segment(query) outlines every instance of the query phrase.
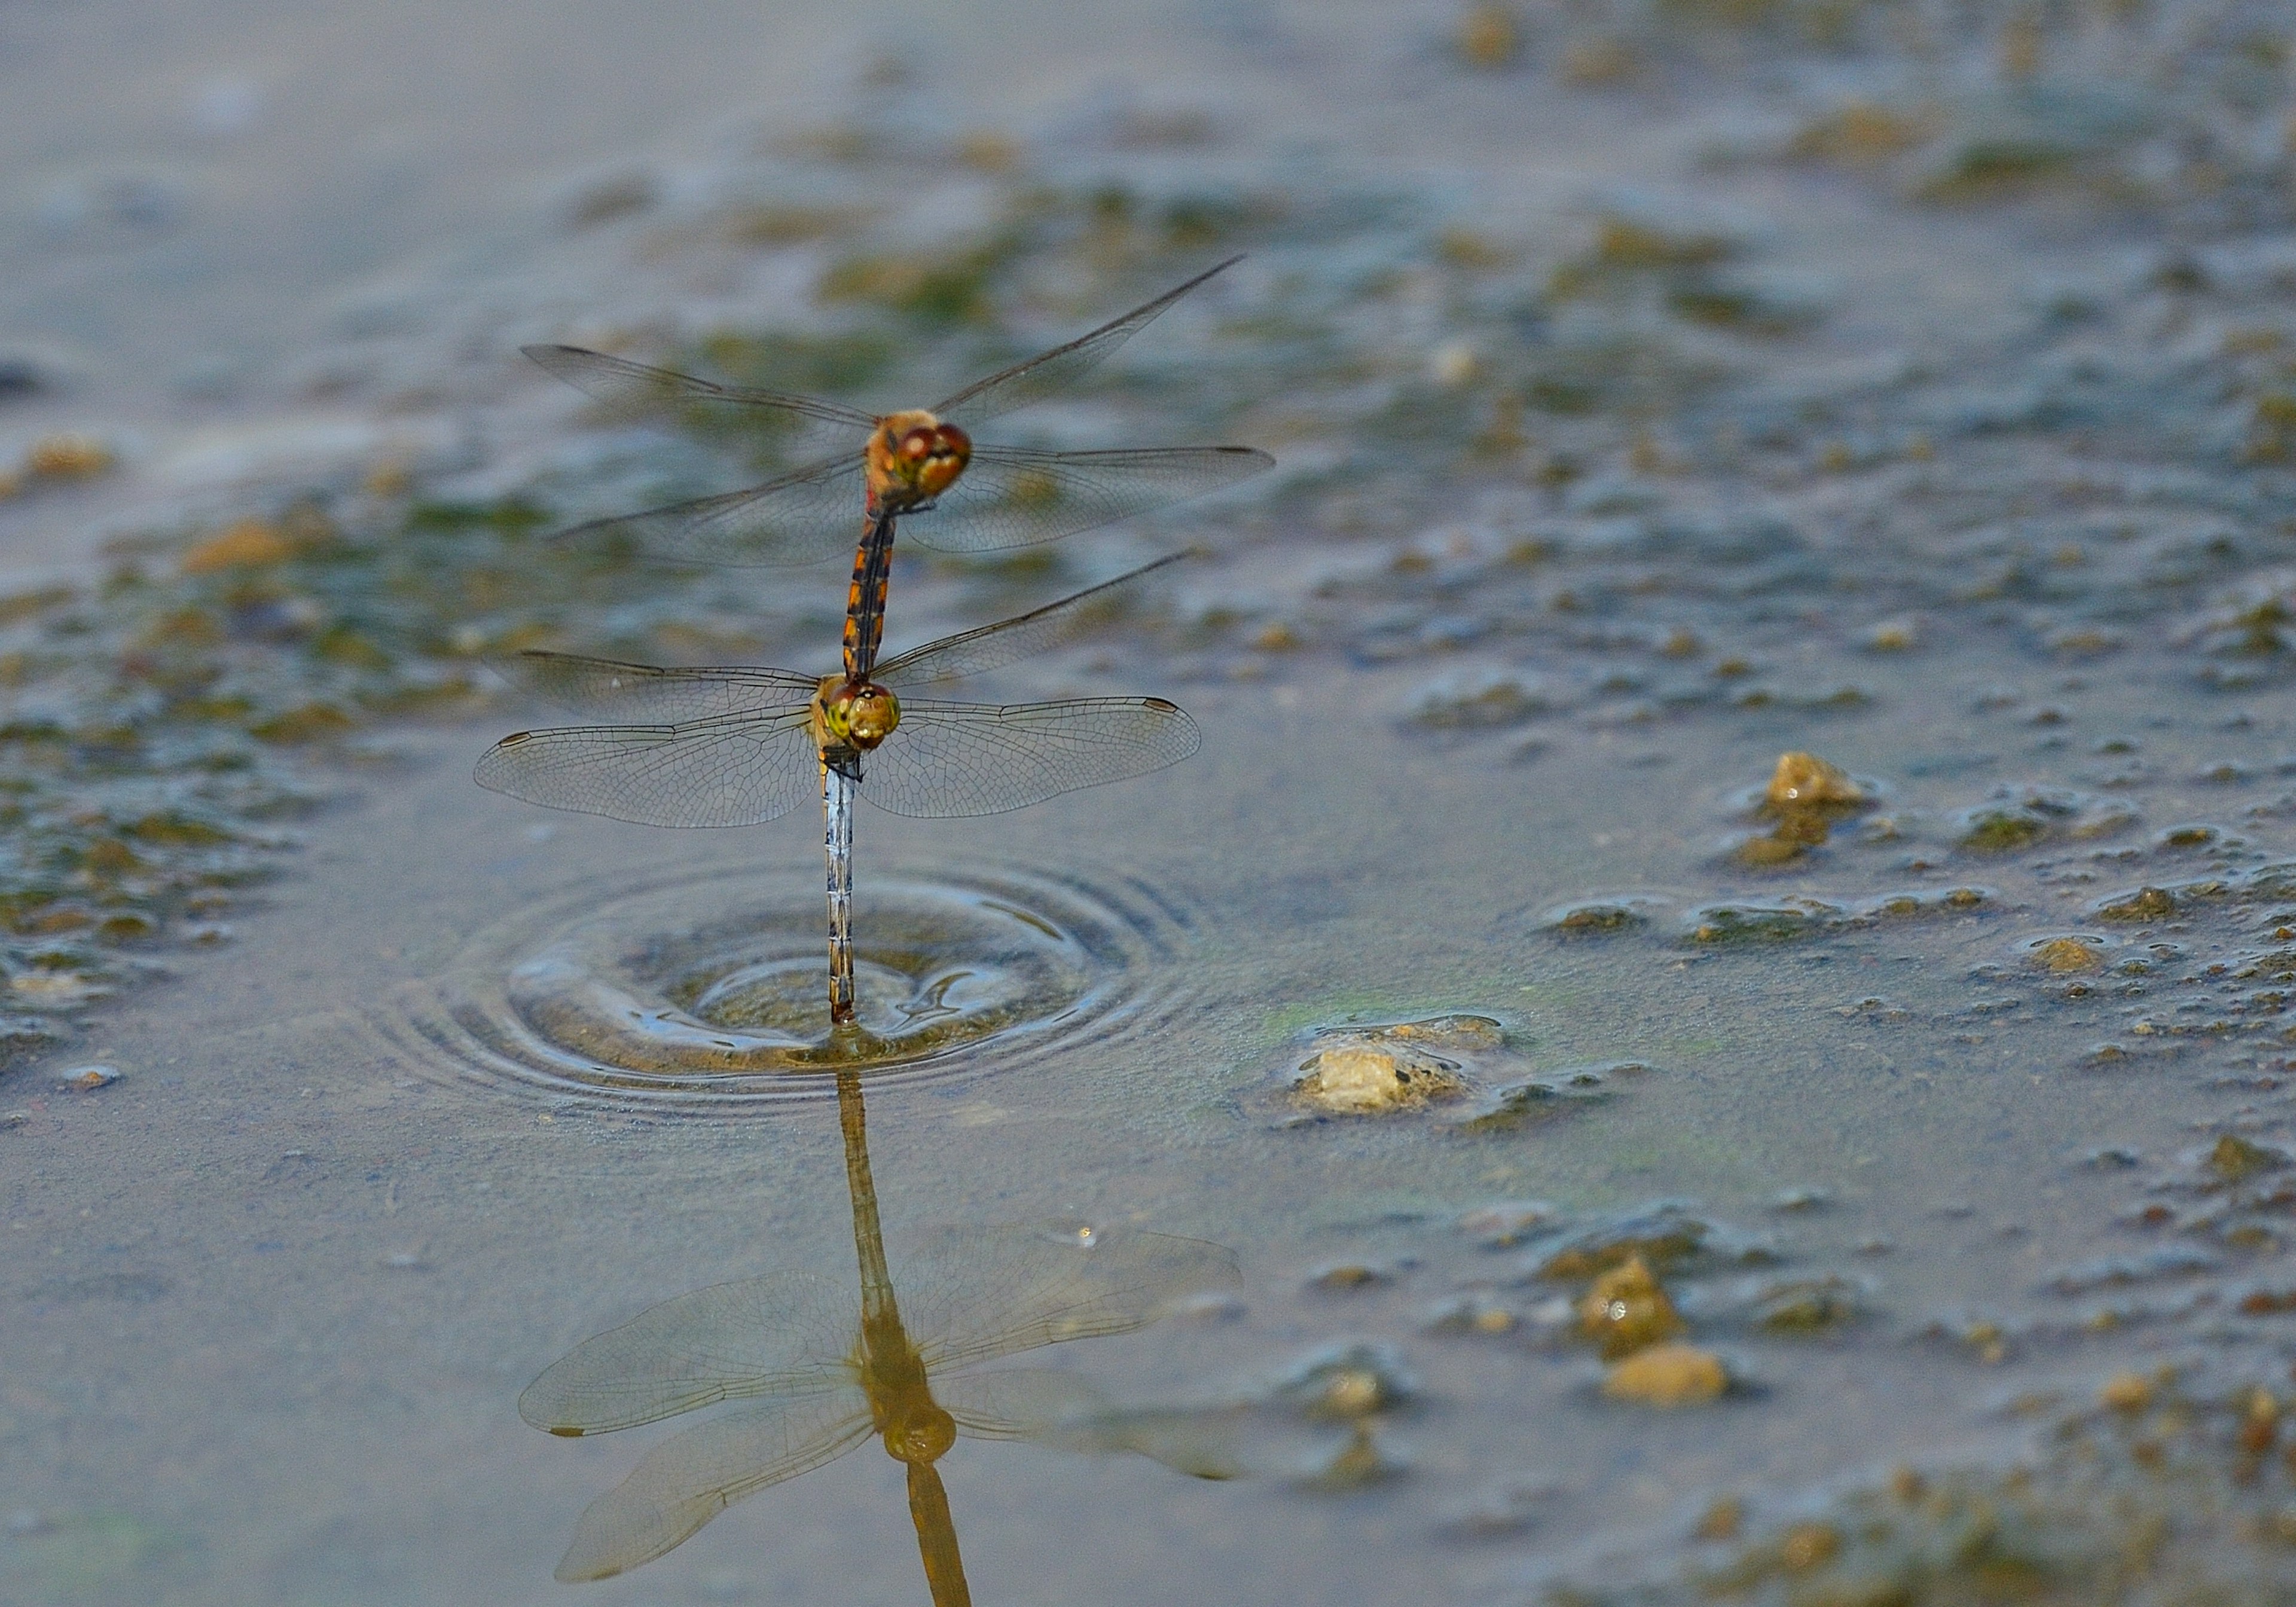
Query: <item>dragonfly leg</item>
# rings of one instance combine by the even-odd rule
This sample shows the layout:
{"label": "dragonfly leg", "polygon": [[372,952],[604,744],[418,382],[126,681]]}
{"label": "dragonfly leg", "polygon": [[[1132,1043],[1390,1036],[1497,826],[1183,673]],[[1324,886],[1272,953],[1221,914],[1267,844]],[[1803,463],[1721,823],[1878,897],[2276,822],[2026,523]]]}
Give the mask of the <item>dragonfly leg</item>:
{"label": "dragonfly leg", "polygon": [[855,983],[851,945],[852,832],[853,780],[843,768],[824,760],[823,764],[827,905],[830,953],[830,1004],[832,1026],[850,1023],[855,1014]]}

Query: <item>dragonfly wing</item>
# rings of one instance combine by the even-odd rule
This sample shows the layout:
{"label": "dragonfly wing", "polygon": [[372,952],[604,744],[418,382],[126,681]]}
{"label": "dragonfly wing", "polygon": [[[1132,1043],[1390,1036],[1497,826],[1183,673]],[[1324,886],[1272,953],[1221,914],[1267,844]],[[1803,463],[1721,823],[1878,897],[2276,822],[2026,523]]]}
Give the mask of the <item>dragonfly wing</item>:
{"label": "dragonfly wing", "polygon": [[1275,461],[1266,453],[1242,446],[1064,452],[1004,447],[977,447],[963,475],[926,511],[905,521],[903,529],[922,545],[943,551],[983,552],[1042,544],[1218,488],[1266,471]]}
{"label": "dragonfly wing", "polygon": [[1226,259],[1164,294],[1073,340],[1012,366],[965,388],[931,409],[939,418],[970,430],[982,422],[1045,399],[1070,386],[1178,299],[1242,258],[1241,254]]}
{"label": "dragonfly wing", "polygon": [[549,344],[521,347],[523,354],[565,382],[612,406],[626,408],[655,408],[694,400],[738,404],[775,410],[809,423],[833,425],[863,434],[874,427],[874,417],[862,411],[818,398],[770,390],[722,386],[705,380],[572,346]]}
{"label": "dragonfly wing", "polygon": [[850,1382],[846,1361],[861,1318],[857,1296],[849,1285],[814,1273],[790,1273],[732,1282],[692,1291],[651,1308],[627,1324],[584,1341],[538,1376],[519,1398],[519,1415],[530,1425],[561,1436],[578,1437],[628,1428],[733,1398],[816,1395],[843,1389]]}
{"label": "dragonfly wing", "polygon": [[818,685],[816,678],[770,668],[667,668],[545,652],[526,652],[488,659],[489,667],[527,692],[576,712],[640,722],[673,723],[761,713],[811,696]]}
{"label": "dragonfly wing", "polygon": [[1065,1423],[1083,1421],[1107,1409],[1103,1396],[1081,1377],[1054,1369],[1022,1368],[933,1378],[931,1387],[935,1400],[954,1417],[959,1432],[970,1438],[987,1439],[1036,1439]]}
{"label": "dragonfly wing", "polygon": [[589,1505],[554,1573],[563,1582],[605,1578],[652,1560],[677,1546],[736,1500],[831,1462],[866,1437],[873,1426],[867,1399],[857,1385],[849,1383],[832,1393],[771,1402],[724,1415],[674,1436],[652,1450],[620,1484]]}
{"label": "dragonfly wing", "polygon": [[879,665],[872,678],[898,691],[952,681],[1004,665],[1074,641],[1098,625],[1118,600],[1108,594],[1150,573],[1180,561],[1187,554],[1176,553],[1103,583],[1021,616],[931,643]]}
{"label": "dragonfly wing", "polygon": [[864,463],[858,455],[840,454],[743,490],[593,521],[562,531],[558,538],[624,540],[658,560],[741,567],[785,567],[815,563],[854,546],[859,539],[865,504]]}
{"label": "dragonfly wing", "polygon": [[917,1348],[928,1368],[937,1374],[1053,1343],[1131,1332],[1158,1319],[1179,1299],[1209,1290],[1232,1287],[1240,1280],[1234,1252],[1210,1242],[1118,1226],[1085,1232],[1070,1224],[942,1229],[924,1240],[895,1279],[909,1332],[927,1336]]}
{"label": "dragonfly wing", "polygon": [[817,784],[818,750],[812,738],[807,705],[794,704],[760,713],[676,724],[559,727],[517,733],[502,740],[481,758],[473,775],[479,784],[531,803],[662,827],[721,827],[758,824],[777,818],[813,794]]}
{"label": "dragonfly wing", "polygon": [[1177,705],[1158,698],[1106,698],[1002,706],[921,701],[906,704],[897,731],[863,761],[862,797],[893,815],[938,818],[980,816],[1016,809],[1065,792],[1129,778],[1178,762],[1196,751],[1201,738],[1193,721]]}

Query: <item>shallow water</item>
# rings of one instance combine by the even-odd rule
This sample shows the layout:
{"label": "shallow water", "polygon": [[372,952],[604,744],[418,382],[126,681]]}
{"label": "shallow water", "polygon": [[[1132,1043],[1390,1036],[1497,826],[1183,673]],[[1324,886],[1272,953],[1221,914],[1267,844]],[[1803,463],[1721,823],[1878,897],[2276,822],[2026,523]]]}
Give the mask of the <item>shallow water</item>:
{"label": "shallow water", "polygon": [[[0,517],[10,572],[54,582],[0,606],[8,816],[0,1146],[0,1601],[545,1601],[578,1516],[671,1430],[554,1439],[519,1422],[521,1390],[578,1342],[696,1288],[781,1273],[852,1279],[848,1177],[825,1065],[859,1066],[896,1288],[906,1243],[1077,1222],[1226,1246],[1242,1275],[1139,1331],[1029,1356],[1086,1382],[1017,1445],[964,1441],[936,1465],[980,1599],[1964,1600],[2290,1600],[2296,1593],[2280,1402],[2290,1388],[2286,989],[2296,974],[2296,573],[2285,28],[2204,4],[2124,13],[1745,7],[996,12],[936,74],[859,26],[811,20],[805,53],[696,20],[645,37],[645,66],[558,160],[522,15],[503,15],[440,127],[448,196],[345,178],[406,237],[344,266],[299,175],[351,172],[324,142],[289,165],[290,93],[210,171],[277,181],[271,314],[228,275],[169,276],[168,246],[250,226],[218,178],[185,185],[175,232],[91,242],[15,197],[0,335],[31,354],[0,439],[26,466]],[[842,570],[668,572],[545,536],[575,519],[731,484],[789,447],[603,416],[518,366],[519,340],[573,338],[754,381],[909,400],[1086,326],[1234,248],[1251,258],[1144,334],[1074,405],[1015,419],[1004,439],[1249,441],[1282,466],[1224,498],[999,563],[902,551],[891,645],[1003,616],[1181,544],[1202,554],[1088,646],[1003,673],[983,697],[1154,693],[1185,703],[1206,741],[1184,766],[999,818],[859,821],[860,1034],[817,1023],[819,844],[811,824],[674,833],[525,808],[470,783],[485,743],[532,719],[482,668],[483,654],[542,644],[671,661],[825,662]],[[736,1505],[661,1559],[586,1591],[606,1602],[926,1599],[900,1468],[871,1446]],[[106,45],[119,9],[18,18],[13,74],[122,52],[103,93],[272,72],[155,34]],[[1685,1404],[1647,1405],[1603,1283],[1638,1257],[1663,1290]],[[1389,1114],[1317,1107],[1368,1043],[1437,1073]],[[4,96],[11,148],[95,162],[68,108]],[[1816,753],[1857,790],[1823,810],[1765,803],[1783,753]],[[630,53],[627,16],[566,14],[572,86]],[[89,474],[34,470],[31,442],[64,429],[95,440]],[[351,36],[308,45],[291,84],[343,70]],[[106,308],[167,283],[167,326]],[[46,356],[67,302],[85,308],[77,356]],[[740,91],[752,55],[804,88]]]}

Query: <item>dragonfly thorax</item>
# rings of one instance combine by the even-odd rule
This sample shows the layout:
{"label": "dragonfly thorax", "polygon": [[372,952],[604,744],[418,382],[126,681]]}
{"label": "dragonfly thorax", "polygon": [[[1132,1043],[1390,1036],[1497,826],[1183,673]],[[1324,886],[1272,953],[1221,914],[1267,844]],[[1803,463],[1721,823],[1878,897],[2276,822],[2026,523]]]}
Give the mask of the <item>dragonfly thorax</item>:
{"label": "dragonfly thorax", "polygon": [[922,1401],[906,1406],[898,1415],[883,1423],[882,1432],[888,1455],[906,1464],[928,1464],[937,1461],[951,1448],[956,1437],[955,1422],[951,1414],[928,1397]]}
{"label": "dragonfly thorax", "polygon": [[873,750],[899,725],[899,701],[891,691],[870,682],[852,683],[839,676],[822,679],[813,700],[812,716],[816,742],[824,751],[834,749]]}
{"label": "dragonfly thorax", "polygon": [[945,423],[924,410],[907,410],[882,417],[866,449],[868,487],[873,504],[884,512],[898,512],[931,503],[957,480],[971,458],[972,445],[968,433],[955,425]]}

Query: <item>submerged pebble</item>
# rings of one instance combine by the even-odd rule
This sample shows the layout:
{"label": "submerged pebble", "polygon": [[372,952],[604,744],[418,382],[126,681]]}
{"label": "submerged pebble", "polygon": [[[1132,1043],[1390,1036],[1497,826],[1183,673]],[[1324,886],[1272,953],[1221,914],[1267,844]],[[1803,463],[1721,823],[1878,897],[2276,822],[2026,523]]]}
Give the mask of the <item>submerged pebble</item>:
{"label": "submerged pebble", "polygon": [[1642,1255],[1637,1255],[1598,1275],[1578,1306],[1579,1333],[1595,1342],[1605,1359],[1613,1361],[1684,1333],[1687,1328]]}
{"label": "submerged pebble", "polygon": [[1610,1398],[1663,1408],[1707,1404],[1719,1398],[1729,1384],[1729,1375],[1718,1357],[1683,1343],[1663,1343],[1636,1351],[1612,1365],[1603,1381],[1602,1393]]}
{"label": "submerged pebble", "polygon": [[1505,1045],[1505,1029],[1490,1018],[1455,1015],[1387,1026],[1335,1029],[1315,1034],[1307,1056],[1297,1064],[1289,1087],[1294,1101],[1312,1110],[1334,1115],[1372,1115],[1414,1110],[1468,1095],[1474,1086],[1466,1069],[1469,1059],[1490,1056]]}
{"label": "submerged pebble", "polygon": [[76,1068],[63,1073],[60,1082],[61,1087],[82,1093],[91,1092],[106,1087],[121,1080],[123,1074],[114,1066],[96,1064]]}

